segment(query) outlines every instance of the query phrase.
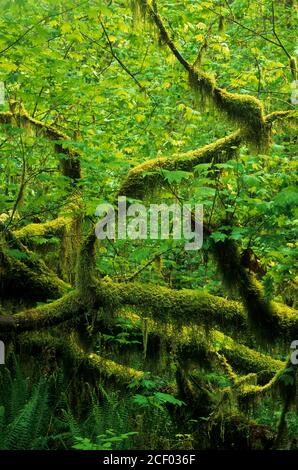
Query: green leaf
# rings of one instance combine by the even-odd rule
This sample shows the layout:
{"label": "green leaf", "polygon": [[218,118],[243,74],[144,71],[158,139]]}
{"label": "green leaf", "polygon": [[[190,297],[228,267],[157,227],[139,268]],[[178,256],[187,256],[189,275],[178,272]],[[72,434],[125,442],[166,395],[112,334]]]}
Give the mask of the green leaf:
{"label": "green leaf", "polygon": [[182,183],[180,182],[184,179],[188,179],[193,178],[193,177],[192,173],[184,171],[176,170],[178,171],[161,170],[160,172],[163,177],[170,183]]}

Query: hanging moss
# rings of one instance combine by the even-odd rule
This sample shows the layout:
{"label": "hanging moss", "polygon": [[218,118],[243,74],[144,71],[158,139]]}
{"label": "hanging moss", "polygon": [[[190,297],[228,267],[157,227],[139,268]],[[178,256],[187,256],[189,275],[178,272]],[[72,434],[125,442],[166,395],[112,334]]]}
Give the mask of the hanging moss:
{"label": "hanging moss", "polygon": [[1,112],[0,115],[0,123],[4,124],[5,125],[11,124],[13,119],[13,116],[11,112]]}
{"label": "hanging moss", "polygon": [[82,221],[82,215],[74,211],[73,216],[69,224],[65,225],[62,237],[61,245],[60,250],[60,269],[62,277],[65,281],[70,283],[71,285],[75,285],[76,272],[78,260],[78,254],[80,250],[81,239]]}
{"label": "hanging moss", "polygon": [[268,147],[270,143],[270,130],[265,121],[262,103],[253,96],[230,93],[224,89],[217,87],[214,77],[202,71],[191,70],[189,73],[189,82],[191,87],[195,94],[196,102],[204,106],[208,104],[215,107],[226,114],[229,119],[241,128],[241,134],[244,140],[257,149],[265,151]]}
{"label": "hanging moss", "polygon": [[270,126],[273,122],[278,121],[285,122],[288,126],[292,121],[295,125],[295,129],[298,121],[298,111],[296,110],[288,110],[286,111],[275,111],[265,116],[265,120],[266,124]]}
{"label": "hanging moss", "polygon": [[143,318],[142,321],[142,325],[143,343],[143,356],[145,360],[147,355],[148,337],[149,331],[148,324],[148,320],[147,318]]}
{"label": "hanging moss", "polygon": [[212,249],[224,282],[229,289],[239,294],[244,301],[248,316],[250,326],[254,332],[258,335],[259,339],[264,338],[268,339],[276,337],[278,333],[279,322],[277,322],[274,312],[273,304],[268,301],[265,296],[261,286],[255,279],[253,274],[246,269],[241,262],[241,257],[236,242],[226,237],[225,241],[221,241],[214,243]]}
{"label": "hanging moss", "polygon": [[63,144],[57,143],[55,145],[55,151],[60,157],[60,167],[62,175],[69,178],[74,181],[78,181],[81,177],[81,173],[79,155],[74,151],[67,148],[63,147]]}
{"label": "hanging moss", "polygon": [[147,15],[150,21],[155,24],[158,30],[160,37],[187,71],[189,75],[189,82],[198,100],[199,96],[204,105],[207,101],[214,104],[217,109],[225,113],[230,120],[240,126],[243,137],[246,141],[258,150],[266,150],[270,142],[270,128],[266,126],[262,103],[256,98],[252,96],[230,93],[226,90],[217,86],[213,76],[197,68],[192,67],[183,57],[177,49],[169,35],[159,14],[154,10],[150,1],[146,0],[133,1],[135,8],[139,9],[143,16]]}
{"label": "hanging moss", "polygon": [[293,80],[297,80],[297,62],[295,57],[291,57],[290,60],[290,66]]}
{"label": "hanging moss", "polygon": [[[136,306],[149,317],[158,321],[174,323],[177,327],[191,324],[204,325],[208,328],[217,327],[231,333],[247,336],[247,328],[253,317],[247,318],[245,311],[241,303],[208,294],[204,291],[198,291],[183,289],[178,291],[152,284],[130,283],[116,283],[104,278],[96,286],[96,295],[102,305],[110,310],[114,311],[125,305]],[[272,307],[274,313],[269,318],[269,325],[261,318],[258,323],[262,337],[265,327],[269,327],[268,337],[275,338],[291,337],[298,334],[298,314],[295,310],[273,302]],[[252,315],[258,315],[259,310],[255,310]]]}
{"label": "hanging moss", "polygon": [[196,104],[203,107],[212,103],[214,91],[216,83],[214,76],[212,75],[197,69],[198,65],[196,63],[196,68],[192,68],[189,72],[189,83],[192,90],[194,94]]}
{"label": "hanging moss", "polygon": [[219,19],[218,28],[219,33],[223,33],[225,28],[225,19],[223,15],[220,15]]}
{"label": "hanging moss", "polygon": [[213,98],[216,105],[219,109],[227,114],[228,118],[240,126],[244,139],[259,150],[266,150],[270,143],[270,130],[266,125],[262,103],[255,97],[248,95],[243,95],[234,93],[230,93],[223,89],[216,87],[214,90]]}
{"label": "hanging moss", "polygon": [[206,37],[205,39],[199,50],[197,57],[193,65],[193,70],[198,69],[202,66],[202,62],[208,48],[208,43]]}
{"label": "hanging moss", "polygon": [[227,376],[230,380],[232,383],[236,384],[238,381],[238,375],[234,372],[232,367],[227,360],[225,356],[221,354],[216,351],[215,354],[221,366],[224,370]]}
{"label": "hanging moss", "polygon": [[48,333],[33,332],[23,334],[19,339],[20,345],[28,350],[40,352],[48,348],[54,349],[58,355],[67,361],[73,366],[80,367],[81,371],[85,371],[87,373],[94,372],[98,378],[102,375],[108,377],[112,377],[119,382],[129,383],[133,380],[142,378],[145,373],[116,363],[115,362],[100,356],[94,353],[90,354],[87,354],[73,342],[69,342],[62,338],[53,336]]}
{"label": "hanging moss", "polygon": [[76,284],[81,298],[85,303],[86,309],[93,309],[94,305],[96,305],[95,284],[95,244],[97,240],[93,227],[92,227],[87,236],[83,239],[78,257],[76,271]]}
{"label": "hanging moss", "polygon": [[63,175],[70,178],[75,182],[80,179],[81,175],[80,162],[80,157],[78,153],[71,149],[65,148],[62,142],[70,140],[69,136],[50,125],[48,125],[30,116],[21,102],[13,100],[10,100],[9,104],[10,106],[10,113],[0,113],[0,122],[7,124],[15,124],[16,126],[30,130],[38,131],[49,139],[55,142],[55,152],[61,156],[60,163]]}
{"label": "hanging moss", "polygon": [[130,0],[130,6],[132,11],[134,23],[137,24],[141,21],[144,22],[147,16],[147,10],[145,2],[138,0]]}
{"label": "hanging moss", "polygon": [[[224,414],[218,416],[212,423],[205,443],[203,449],[218,450],[230,450],[235,451],[235,449],[248,450],[253,450],[270,449],[273,443],[275,435],[274,434],[269,426],[261,425],[255,422],[238,411],[226,410]],[[200,446],[200,436],[204,435],[203,430],[199,429],[197,434],[198,444]]]}

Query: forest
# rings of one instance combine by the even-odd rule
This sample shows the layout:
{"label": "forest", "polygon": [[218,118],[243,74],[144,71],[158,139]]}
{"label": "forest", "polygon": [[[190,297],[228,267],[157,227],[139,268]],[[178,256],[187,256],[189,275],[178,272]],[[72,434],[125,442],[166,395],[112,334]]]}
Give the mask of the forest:
{"label": "forest", "polygon": [[[297,149],[298,86],[297,3],[291,0],[0,0],[0,439],[0,450],[69,450],[76,451],[178,450],[298,450],[298,398]],[[178,209],[168,213],[169,236],[152,236],[149,226],[142,225],[139,213],[158,207]],[[174,237],[175,216],[186,207],[193,236],[200,227],[202,243],[191,248],[186,232]],[[109,213],[119,214],[119,200],[127,204],[131,230],[119,235],[120,218],[110,224]],[[203,207],[200,222],[194,207]],[[107,222],[101,238],[97,228]]]}

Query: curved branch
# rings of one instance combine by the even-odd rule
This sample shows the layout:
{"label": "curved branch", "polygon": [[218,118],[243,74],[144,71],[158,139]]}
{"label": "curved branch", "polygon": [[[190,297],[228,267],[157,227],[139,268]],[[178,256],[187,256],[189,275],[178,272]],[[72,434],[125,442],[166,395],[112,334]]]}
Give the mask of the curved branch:
{"label": "curved branch", "polygon": [[215,163],[224,162],[234,157],[241,142],[240,132],[238,131],[224,138],[219,139],[213,143],[193,151],[182,154],[176,154],[169,158],[158,158],[147,161],[131,169],[119,190],[119,194],[142,199],[148,191],[152,191],[163,183],[164,179],[161,170],[168,170],[173,171],[177,170],[188,171],[192,171],[196,165],[203,163]]}
{"label": "curved branch", "polygon": [[73,150],[64,147],[63,143],[72,139],[68,136],[54,127],[36,119],[30,116],[24,107],[22,103],[15,101],[11,101],[10,104],[11,112],[0,112],[0,123],[5,125],[10,124],[19,127],[23,127],[30,126],[40,132],[49,139],[55,142],[55,151],[61,155],[61,163],[63,175],[69,177],[75,181],[81,178],[81,171],[80,167],[79,154]]}
{"label": "curved branch", "polygon": [[276,121],[279,121],[285,119],[297,119],[298,114],[297,111],[298,110],[287,110],[285,111],[275,111],[265,116],[265,120],[267,124],[270,124]]}
{"label": "curved branch", "polygon": [[31,300],[41,300],[54,299],[60,297],[69,289],[69,285],[57,277],[57,275],[46,266],[44,262],[28,256],[21,260],[9,255],[9,251],[1,250],[0,253],[0,293],[2,298],[23,298]]}
{"label": "curved branch", "polygon": [[[169,323],[165,325],[161,322],[156,320],[150,320],[147,326],[148,334],[148,343],[152,339],[157,337],[166,342],[184,359],[189,359],[196,363],[201,363],[203,358],[207,360],[213,350],[224,355],[233,367],[238,371],[242,373],[262,373],[261,376],[269,380],[286,364],[284,362],[273,358],[269,355],[256,351],[236,341],[229,336],[224,334],[220,331],[211,329],[206,337],[206,329],[198,326],[183,327],[177,335],[177,330],[173,324]],[[135,313],[128,312],[124,309],[120,309],[117,313],[117,322],[119,317],[129,321],[136,330],[140,329],[140,321],[142,318],[142,311]],[[97,332],[97,326],[102,329],[102,319],[99,324],[94,324]],[[111,330],[111,324],[109,318],[107,327]]]}
{"label": "curved branch", "polygon": [[74,291],[51,303],[40,306],[35,308],[29,309],[14,315],[0,315],[0,331],[4,333],[29,331],[31,330],[45,328],[57,325],[71,319],[75,319],[79,314],[84,312],[84,305],[81,301],[76,291]]}
{"label": "curved branch", "polygon": [[142,378],[144,376],[144,372],[116,363],[113,361],[105,358],[94,353],[91,354],[84,351],[76,344],[72,342],[66,341],[64,339],[55,337],[46,333],[33,332],[21,335],[18,339],[23,348],[31,350],[43,351],[48,348],[54,349],[59,356],[69,361],[79,368],[89,373],[91,372],[96,374],[96,377],[103,375],[109,378],[112,378],[123,383],[129,383],[134,380]]}
{"label": "curved branch", "polygon": [[270,127],[265,124],[263,103],[253,96],[231,93],[224,89],[217,86],[214,77],[199,69],[193,67],[181,54],[176,47],[171,39],[161,18],[155,8],[153,8],[148,0],[137,0],[143,14],[148,16],[150,21],[155,24],[162,40],[168,47],[189,74],[189,80],[191,87],[196,95],[200,98],[207,99],[211,101],[219,111],[226,113],[229,119],[241,127],[243,138],[257,148],[267,148],[270,140]]}

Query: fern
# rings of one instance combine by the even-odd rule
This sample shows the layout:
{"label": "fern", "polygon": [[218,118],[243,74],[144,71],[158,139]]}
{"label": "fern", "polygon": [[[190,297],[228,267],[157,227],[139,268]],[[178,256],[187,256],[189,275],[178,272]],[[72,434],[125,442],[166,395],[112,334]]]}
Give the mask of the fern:
{"label": "fern", "polygon": [[4,440],[4,449],[15,450],[20,450],[33,449],[38,447],[36,443],[40,438],[40,434],[45,430],[49,415],[48,402],[48,387],[47,382],[42,378],[35,387],[32,395],[29,400],[16,416],[12,422],[7,427],[6,432],[6,436]]}

